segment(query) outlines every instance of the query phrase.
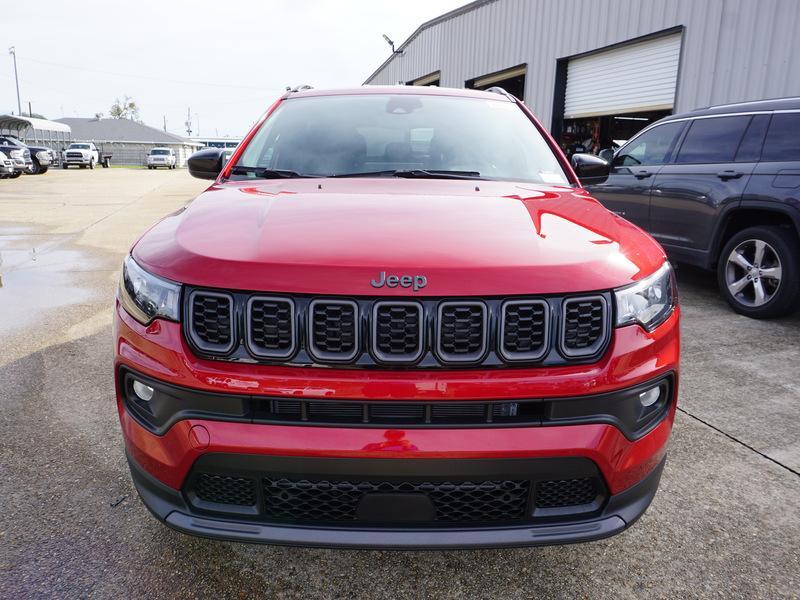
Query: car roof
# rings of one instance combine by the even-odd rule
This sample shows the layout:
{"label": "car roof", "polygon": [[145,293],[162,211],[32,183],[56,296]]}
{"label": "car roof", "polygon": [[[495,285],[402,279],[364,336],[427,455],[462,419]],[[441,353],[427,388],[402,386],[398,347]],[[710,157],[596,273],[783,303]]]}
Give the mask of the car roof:
{"label": "car roof", "polygon": [[410,95],[441,96],[449,96],[479,98],[511,102],[511,98],[500,93],[460,88],[453,88],[430,86],[393,85],[366,85],[360,87],[336,89],[306,89],[287,93],[285,98],[289,99],[303,97],[345,95],[383,95],[387,94]]}
{"label": "car roof", "polygon": [[660,121],[665,122],[670,120],[712,115],[727,114],[746,113],[764,111],[789,110],[800,110],[800,97],[789,97],[782,98],[745,102],[711,106],[683,113],[668,116]]}

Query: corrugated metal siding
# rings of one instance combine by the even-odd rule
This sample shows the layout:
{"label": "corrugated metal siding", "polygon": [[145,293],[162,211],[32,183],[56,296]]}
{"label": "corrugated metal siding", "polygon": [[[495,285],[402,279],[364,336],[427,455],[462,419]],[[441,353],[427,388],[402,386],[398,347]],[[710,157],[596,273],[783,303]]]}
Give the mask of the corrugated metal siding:
{"label": "corrugated metal siding", "polygon": [[678,26],[685,27],[675,110],[679,112],[707,105],[784,96],[800,95],[800,53],[796,52],[796,33],[800,27],[800,2],[792,0],[496,0],[471,11],[446,20],[420,32],[404,49],[404,55],[395,57],[366,83],[387,84],[409,81],[437,70],[441,70],[441,86],[463,87],[465,81],[523,63],[527,64],[525,100],[545,123],[551,122],[557,59],[573,56]]}
{"label": "corrugated metal siding", "polygon": [[575,118],[606,114],[617,114],[638,110],[672,109],[675,95],[681,44],[681,34],[674,34],[637,43],[626,45],[609,50],[570,60],[568,66],[564,117]]}

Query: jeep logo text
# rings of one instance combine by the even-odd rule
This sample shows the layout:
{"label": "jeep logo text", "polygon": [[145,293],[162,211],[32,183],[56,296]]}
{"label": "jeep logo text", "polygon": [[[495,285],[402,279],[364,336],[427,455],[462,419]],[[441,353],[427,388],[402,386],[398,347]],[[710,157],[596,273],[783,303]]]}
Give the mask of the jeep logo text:
{"label": "jeep logo text", "polygon": [[387,275],[386,272],[381,272],[378,279],[369,281],[374,288],[380,288],[384,286],[391,288],[399,286],[405,288],[413,288],[413,291],[417,291],[427,286],[427,278],[423,275],[405,275],[401,276],[393,275]]}

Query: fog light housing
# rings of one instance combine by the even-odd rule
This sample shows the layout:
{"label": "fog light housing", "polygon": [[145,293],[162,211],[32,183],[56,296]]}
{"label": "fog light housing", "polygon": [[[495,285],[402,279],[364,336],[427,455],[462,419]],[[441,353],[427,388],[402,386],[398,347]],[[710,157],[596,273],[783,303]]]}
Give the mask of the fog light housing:
{"label": "fog light housing", "polygon": [[148,402],[153,399],[155,389],[137,380],[134,380],[132,387],[133,391],[138,398],[143,401]]}
{"label": "fog light housing", "polygon": [[639,394],[639,401],[643,407],[649,407],[655,404],[659,400],[661,393],[661,386],[659,385]]}

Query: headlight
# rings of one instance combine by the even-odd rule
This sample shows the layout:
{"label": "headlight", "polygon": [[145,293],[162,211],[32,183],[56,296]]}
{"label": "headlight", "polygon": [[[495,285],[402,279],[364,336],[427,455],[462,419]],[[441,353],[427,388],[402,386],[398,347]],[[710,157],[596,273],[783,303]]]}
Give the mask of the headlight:
{"label": "headlight", "polygon": [[10,154],[12,158],[23,158],[24,154],[22,150],[11,150]]}
{"label": "headlight", "polygon": [[667,319],[675,305],[676,297],[672,270],[669,262],[665,262],[656,272],[646,278],[626,287],[615,290],[614,294],[616,302],[616,325],[621,326],[638,323],[650,332]]}
{"label": "headlight", "polygon": [[128,255],[124,261],[118,293],[118,297],[125,310],[139,322],[146,325],[157,317],[175,321],[179,321],[180,311],[179,301],[181,285],[158,277],[145,271]]}
{"label": "headlight", "polygon": [[46,151],[41,151],[37,152],[36,157],[40,160],[44,160],[49,159],[49,153]]}

